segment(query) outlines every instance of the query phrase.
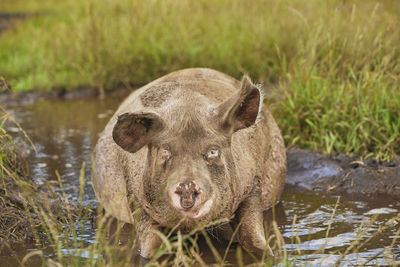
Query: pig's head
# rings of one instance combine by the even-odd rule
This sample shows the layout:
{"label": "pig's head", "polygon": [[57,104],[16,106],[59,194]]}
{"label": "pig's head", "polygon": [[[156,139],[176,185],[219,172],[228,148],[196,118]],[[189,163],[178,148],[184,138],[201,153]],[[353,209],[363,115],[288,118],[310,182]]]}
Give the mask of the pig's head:
{"label": "pig's head", "polygon": [[155,220],[162,225],[171,227],[180,222],[181,228],[190,228],[200,223],[205,224],[214,219],[232,215],[236,195],[238,180],[237,173],[231,150],[231,139],[234,132],[249,127],[255,123],[259,112],[262,97],[258,88],[245,76],[242,80],[240,90],[218,106],[212,106],[197,99],[193,103],[188,95],[187,101],[176,100],[168,106],[161,112],[133,113],[126,113],[119,116],[113,130],[113,139],[121,148],[131,153],[135,153],[144,146],[148,147],[145,170],[141,178],[143,185],[141,195],[136,197],[139,205]]}

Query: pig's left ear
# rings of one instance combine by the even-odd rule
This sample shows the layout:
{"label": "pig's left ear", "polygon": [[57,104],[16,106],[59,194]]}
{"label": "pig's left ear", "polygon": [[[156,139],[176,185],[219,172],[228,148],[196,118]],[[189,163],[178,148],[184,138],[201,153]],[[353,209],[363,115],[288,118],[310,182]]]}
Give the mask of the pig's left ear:
{"label": "pig's left ear", "polygon": [[113,129],[112,136],[114,140],[120,147],[129,152],[134,153],[144,146],[150,142],[151,138],[163,129],[164,125],[161,118],[157,115],[153,113],[125,113],[117,117],[117,122]]}
{"label": "pig's left ear", "polygon": [[241,86],[238,92],[236,93],[230,98],[223,103],[218,107],[218,114],[222,117],[221,126],[222,130],[228,133],[232,133],[241,129],[246,128],[254,124],[257,118],[262,100],[262,96],[260,91],[251,81],[248,76],[244,76],[241,82]]}

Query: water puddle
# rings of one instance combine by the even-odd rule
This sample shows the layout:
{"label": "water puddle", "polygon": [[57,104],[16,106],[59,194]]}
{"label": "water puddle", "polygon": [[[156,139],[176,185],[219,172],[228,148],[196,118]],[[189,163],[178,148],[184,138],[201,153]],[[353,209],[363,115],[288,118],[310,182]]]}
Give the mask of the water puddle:
{"label": "water puddle", "polygon": [[[330,196],[302,190],[288,186],[283,195],[281,204],[277,206],[275,214],[280,230],[286,243],[285,249],[290,254],[290,258],[300,265],[330,265],[341,259],[341,265],[357,265],[367,262],[372,265],[392,265],[394,260],[400,260],[400,248],[397,242],[393,245],[397,237],[396,232],[399,227],[396,222],[390,221],[400,211],[400,202],[385,202],[385,199],[351,199],[351,197],[342,197],[338,203],[336,196]],[[38,153],[31,153],[29,157],[33,176],[38,183],[48,180],[56,180],[56,171],[60,174],[65,188],[71,199],[77,199],[79,188],[79,175],[82,168],[82,163],[86,162],[84,170],[86,182],[84,199],[85,203],[95,199],[90,180],[90,176],[92,149],[96,142],[99,134],[121,101],[123,97],[110,97],[102,101],[97,99],[83,100],[47,100],[38,102],[31,105],[13,109],[14,115],[31,138],[36,146]],[[346,250],[362,234],[361,243],[369,239],[356,253],[351,252],[341,256]],[[86,232],[79,236],[89,244],[94,241],[95,231],[89,224]],[[22,257],[35,247],[24,246],[8,257]],[[212,262],[213,257],[204,244],[204,251],[203,255],[206,262]],[[67,255],[76,253],[65,248],[62,252]],[[53,257],[51,250],[45,251],[46,257]],[[234,262],[235,254],[235,249],[229,255]],[[378,229],[384,225],[386,229],[377,234]],[[1,256],[0,261],[7,260],[7,256]],[[296,251],[301,251],[299,256]],[[85,254],[80,256],[85,259]]]}

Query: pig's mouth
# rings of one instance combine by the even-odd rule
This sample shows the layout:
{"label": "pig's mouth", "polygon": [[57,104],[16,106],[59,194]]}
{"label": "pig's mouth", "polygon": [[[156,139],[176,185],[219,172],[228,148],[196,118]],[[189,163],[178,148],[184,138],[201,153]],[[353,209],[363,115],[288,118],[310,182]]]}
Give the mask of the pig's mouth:
{"label": "pig's mouth", "polygon": [[170,195],[174,208],[180,211],[182,215],[191,218],[195,219],[199,219],[209,213],[213,204],[213,199],[212,197],[205,201],[204,200],[204,196],[202,192],[198,193],[200,194],[192,201],[194,202],[189,205],[183,205],[182,203],[182,199],[179,195],[175,194]]}
{"label": "pig's mouth", "polygon": [[175,208],[179,210],[182,214],[183,216],[195,219],[199,219],[208,214],[211,209],[213,203],[213,199],[209,199],[203,203],[195,204],[194,206],[196,207],[186,209],[181,207],[174,204]]}
{"label": "pig's mouth", "polygon": [[206,203],[201,204],[197,211],[189,211],[191,210],[185,211],[185,215],[196,219],[200,218],[205,215],[209,212],[212,206],[214,200],[210,199],[205,202]]}

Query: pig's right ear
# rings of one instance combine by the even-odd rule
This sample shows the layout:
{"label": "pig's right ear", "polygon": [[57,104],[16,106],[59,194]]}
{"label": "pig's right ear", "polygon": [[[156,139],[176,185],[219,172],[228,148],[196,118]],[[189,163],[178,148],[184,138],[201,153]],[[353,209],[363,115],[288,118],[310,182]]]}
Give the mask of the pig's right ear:
{"label": "pig's right ear", "polygon": [[222,118],[221,123],[221,129],[227,133],[231,134],[241,129],[249,127],[255,123],[261,107],[262,101],[262,96],[259,88],[252,83],[248,76],[244,76],[241,82],[240,89],[231,97],[223,103],[217,108],[217,114]]}
{"label": "pig's right ear", "polygon": [[163,129],[164,125],[161,118],[153,113],[125,113],[118,116],[117,122],[114,126],[112,136],[114,140],[120,147],[129,152],[134,153],[148,143],[153,136]]}

